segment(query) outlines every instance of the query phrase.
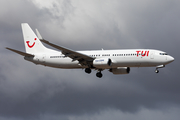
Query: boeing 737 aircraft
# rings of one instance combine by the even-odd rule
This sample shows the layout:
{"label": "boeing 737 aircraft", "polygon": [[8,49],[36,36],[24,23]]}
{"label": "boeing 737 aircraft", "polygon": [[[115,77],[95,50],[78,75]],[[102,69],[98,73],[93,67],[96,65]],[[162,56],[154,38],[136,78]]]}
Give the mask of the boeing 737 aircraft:
{"label": "boeing 737 aircraft", "polygon": [[[162,68],[166,65],[174,61],[174,58],[162,51],[151,49],[132,49],[110,50],[104,50],[80,51],[75,51],[71,49],[61,46],[56,45],[46,40],[44,40],[36,28],[37,37],[36,35],[27,23],[21,23],[26,52],[22,52],[14,49],[9,48],[5,48],[7,49],[17,53],[25,57],[24,58],[24,59],[34,63],[42,65],[56,68],[73,69],[84,68],[86,73],[90,74],[92,69],[97,70],[96,76],[100,78],[102,77],[102,71],[106,69],[107,69],[114,74],[128,74],[130,71],[130,67],[156,67],[155,72],[157,73],[159,72],[158,68]],[[47,44],[61,51],[58,51],[47,48],[42,44],[42,42]]]}

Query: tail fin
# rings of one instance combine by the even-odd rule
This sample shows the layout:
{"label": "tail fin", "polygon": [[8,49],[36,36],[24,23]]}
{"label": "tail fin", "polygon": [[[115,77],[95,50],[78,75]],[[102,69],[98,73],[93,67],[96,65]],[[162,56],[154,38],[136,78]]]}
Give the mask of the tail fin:
{"label": "tail fin", "polygon": [[22,29],[24,41],[26,52],[27,53],[31,53],[29,54],[36,53],[40,53],[48,51],[48,50],[49,49],[44,46],[36,35],[27,23],[23,23],[21,24],[22,28]]}

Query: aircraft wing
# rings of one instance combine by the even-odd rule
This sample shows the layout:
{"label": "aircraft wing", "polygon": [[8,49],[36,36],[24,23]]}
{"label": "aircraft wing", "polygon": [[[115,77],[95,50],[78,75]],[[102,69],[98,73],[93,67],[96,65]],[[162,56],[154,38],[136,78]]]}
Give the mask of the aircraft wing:
{"label": "aircraft wing", "polygon": [[74,61],[77,60],[81,63],[79,64],[88,65],[89,63],[87,62],[91,62],[95,59],[93,57],[86,55],[70,49],[68,48],[62,47],[64,46],[59,46],[49,42],[49,41],[42,39],[41,40],[41,41],[57,49],[61,51],[63,55],[64,54],[66,56],[71,58],[73,62]]}
{"label": "aircraft wing", "polygon": [[34,55],[23,52],[13,49],[7,47],[5,48],[11,51],[16,52],[16,53],[21,55],[24,56],[30,57],[34,57]]}

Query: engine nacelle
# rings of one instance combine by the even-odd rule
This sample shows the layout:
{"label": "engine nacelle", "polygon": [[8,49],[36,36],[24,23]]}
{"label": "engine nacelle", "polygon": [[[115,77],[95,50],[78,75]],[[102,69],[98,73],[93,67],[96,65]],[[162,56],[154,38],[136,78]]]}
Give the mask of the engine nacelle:
{"label": "engine nacelle", "polygon": [[130,72],[130,68],[128,67],[119,67],[117,68],[113,68],[108,71],[112,72],[114,74],[129,74]]}
{"label": "engine nacelle", "polygon": [[95,59],[93,62],[93,66],[97,68],[111,68],[111,66],[112,62],[110,58],[98,58],[100,59]]}

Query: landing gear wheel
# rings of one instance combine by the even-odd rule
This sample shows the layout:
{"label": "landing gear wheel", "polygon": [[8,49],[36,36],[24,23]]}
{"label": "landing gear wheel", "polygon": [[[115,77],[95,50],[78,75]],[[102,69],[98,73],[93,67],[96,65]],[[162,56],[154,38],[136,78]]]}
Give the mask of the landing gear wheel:
{"label": "landing gear wheel", "polygon": [[97,77],[101,78],[103,76],[101,72],[97,72],[96,75]]}
{"label": "landing gear wheel", "polygon": [[86,68],[85,71],[86,73],[90,74],[91,73],[91,69],[90,68]]}
{"label": "landing gear wheel", "polygon": [[154,71],[157,73],[159,73],[159,70],[157,69]]}

